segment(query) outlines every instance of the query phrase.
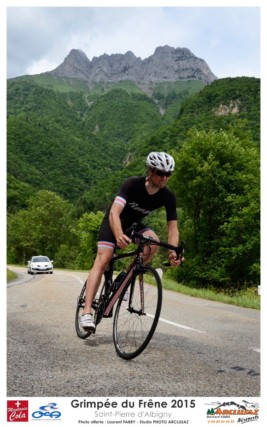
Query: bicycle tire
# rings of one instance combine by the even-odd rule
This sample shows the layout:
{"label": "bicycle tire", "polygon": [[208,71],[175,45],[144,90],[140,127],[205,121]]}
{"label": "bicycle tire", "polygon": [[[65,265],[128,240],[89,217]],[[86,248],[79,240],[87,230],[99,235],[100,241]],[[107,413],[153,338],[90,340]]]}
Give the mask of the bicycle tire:
{"label": "bicycle tire", "polygon": [[85,331],[80,324],[80,321],[84,306],[85,301],[86,285],[86,281],[83,286],[82,290],[78,298],[77,303],[76,311],[75,316],[75,327],[77,335],[79,338],[84,339],[88,337],[91,333],[90,331]]}
{"label": "bicycle tire", "polygon": [[[116,308],[113,325],[113,339],[116,351],[121,358],[129,360],[134,358],[144,351],[153,336],[159,320],[162,302],[162,285],[161,280],[156,270],[149,266],[144,266],[139,270],[135,271],[131,280],[123,293],[120,297]],[[143,281],[144,311],[141,315],[141,300],[140,281]],[[129,292],[128,301],[123,300],[124,296],[127,291]]]}

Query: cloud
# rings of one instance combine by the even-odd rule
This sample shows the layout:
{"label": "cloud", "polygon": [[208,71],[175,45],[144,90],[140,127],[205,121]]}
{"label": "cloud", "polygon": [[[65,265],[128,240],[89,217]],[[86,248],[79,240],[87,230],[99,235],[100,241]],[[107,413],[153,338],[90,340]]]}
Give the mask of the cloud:
{"label": "cloud", "polygon": [[157,46],[169,45],[175,47],[187,47],[197,56],[203,58],[217,77],[241,75],[253,75],[259,78],[260,14],[260,8],[195,7],[53,7],[13,7],[7,9],[7,41],[8,77],[29,74],[36,74],[54,69],[59,65],[73,48],[83,50],[90,60],[95,56],[99,56],[103,54],[124,53],[130,50],[136,55],[143,59],[153,54]]}

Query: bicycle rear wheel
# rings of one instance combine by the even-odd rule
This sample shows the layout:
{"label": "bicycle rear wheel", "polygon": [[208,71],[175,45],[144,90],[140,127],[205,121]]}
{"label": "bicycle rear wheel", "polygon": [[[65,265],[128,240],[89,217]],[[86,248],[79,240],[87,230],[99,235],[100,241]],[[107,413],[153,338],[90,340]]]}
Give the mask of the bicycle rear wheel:
{"label": "bicycle rear wheel", "polygon": [[84,339],[88,337],[91,333],[90,331],[85,331],[80,324],[81,317],[82,315],[85,302],[86,286],[86,281],[83,286],[82,290],[78,298],[77,302],[77,306],[75,316],[75,326],[76,332],[79,338]]}
{"label": "bicycle rear wheel", "polygon": [[[159,319],[162,302],[162,286],[160,278],[156,270],[149,266],[145,266],[135,271],[129,285],[125,291],[120,297],[116,309],[113,326],[113,337],[115,348],[119,356],[125,359],[132,359],[139,355],[147,346],[153,335]],[[128,299],[126,302],[123,298],[128,291]]]}

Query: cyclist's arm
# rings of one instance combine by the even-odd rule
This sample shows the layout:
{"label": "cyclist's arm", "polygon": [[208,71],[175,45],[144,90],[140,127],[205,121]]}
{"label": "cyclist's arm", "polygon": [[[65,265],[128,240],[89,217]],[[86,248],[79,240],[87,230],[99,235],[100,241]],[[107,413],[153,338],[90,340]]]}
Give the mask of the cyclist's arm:
{"label": "cyclist's arm", "polygon": [[116,202],[116,199],[115,201],[111,207],[109,215],[109,220],[110,226],[115,237],[117,242],[117,245],[122,249],[126,247],[131,241],[131,239],[123,233],[122,227],[121,224],[120,215],[124,207],[122,204]]}
{"label": "cyclist's arm", "polygon": [[167,226],[168,224],[168,243],[174,246],[178,246],[179,240],[179,232],[176,219],[171,221],[168,221]]}
{"label": "cyclist's arm", "polygon": [[[167,226],[168,224],[168,243],[174,246],[178,246],[179,240],[179,232],[176,219],[171,221],[168,221]],[[180,259],[177,259],[177,255],[175,251],[169,250],[169,260],[171,265],[174,266],[180,265],[181,261]]]}

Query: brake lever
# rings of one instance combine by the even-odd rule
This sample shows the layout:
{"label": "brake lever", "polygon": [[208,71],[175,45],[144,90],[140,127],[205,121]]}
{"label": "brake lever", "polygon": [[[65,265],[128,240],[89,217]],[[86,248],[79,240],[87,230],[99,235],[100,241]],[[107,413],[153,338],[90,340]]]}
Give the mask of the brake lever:
{"label": "brake lever", "polygon": [[[177,260],[180,256],[181,259],[184,255],[185,251],[185,242],[183,241],[181,241],[181,243],[175,250],[177,256]],[[167,267],[171,266],[170,262],[168,261],[164,261],[162,264]]]}

